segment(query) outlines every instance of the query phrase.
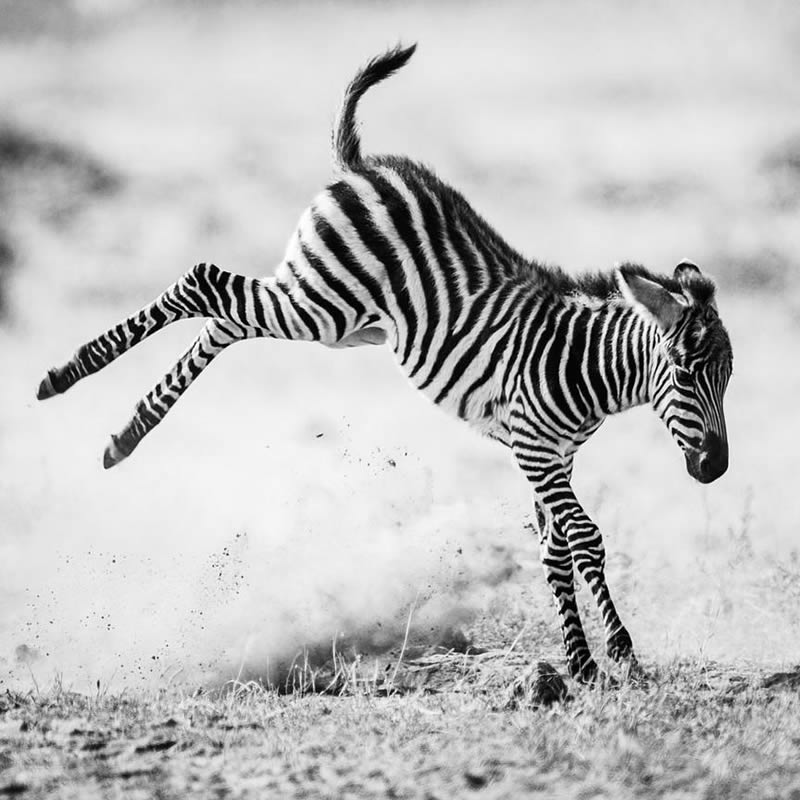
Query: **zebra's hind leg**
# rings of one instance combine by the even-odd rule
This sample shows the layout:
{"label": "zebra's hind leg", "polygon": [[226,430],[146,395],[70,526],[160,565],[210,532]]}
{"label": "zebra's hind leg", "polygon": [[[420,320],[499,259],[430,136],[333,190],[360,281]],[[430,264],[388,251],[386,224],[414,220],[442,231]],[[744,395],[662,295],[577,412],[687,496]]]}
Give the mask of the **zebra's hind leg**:
{"label": "zebra's hind leg", "polygon": [[37,398],[43,400],[65,392],[78,381],[98,371],[149,336],[174,322],[194,317],[218,316],[211,313],[202,292],[198,292],[198,279],[208,269],[217,269],[201,263],[190,270],[152,302],[134,314],[80,347],[66,364],[50,369],[38,387]]}
{"label": "zebra's hind leg", "polygon": [[192,383],[220,352],[235,342],[267,335],[266,331],[247,327],[216,319],[208,322],[194,341],[172,368],[137,404],[132,418],[117,435],[113,435],[105,450],[103,461],[104,468],[109,469],[130,455],[144,437],[163,420],[167,413]]}
{"label": "zebra's hind leg", "polygon": [[192,318],[217,318],[251,328],[265,329],[265,335],[273,335],[277,338],[308,339],[318,338],[313,319],[297,308],[289,287],[279,287],[274,278],[259,280],[224,271],[212,264],[201,263],[192,268],[151,303],[78,349],[71,360],[62,366],[50,369],[38,387],[37,398],[42,400],[64,392],[81,379],[98,371],[149,336],[176,321]]}
{"label": "zebra's hind leg", "polygon": [[38,396],[42,399],[63,392],[80,379],[102,368],[143,339],[171,322],[192,317],[204,317],[213,319],[168,375],[140,402],[131,421],[107,448],[104,461],[106,467],[112,466],[130,454],[146,434],[155,427],[192,381],[219,352],[234,341],[255,336],[300,341],[314,341],[330,346],[352,346],[383,343],[386,339],[385,320],[376,308],[358,303],[351,297],[345,310],[336,303],[329,290],[314,287],[311,280],[293,272],[293,265],[283,261],[272,278],[256,279],[224,271],[213,265],[198,264],[152,303],[141,311],[80,348],[74,357],[63,367],[51,370],[40,386]]}

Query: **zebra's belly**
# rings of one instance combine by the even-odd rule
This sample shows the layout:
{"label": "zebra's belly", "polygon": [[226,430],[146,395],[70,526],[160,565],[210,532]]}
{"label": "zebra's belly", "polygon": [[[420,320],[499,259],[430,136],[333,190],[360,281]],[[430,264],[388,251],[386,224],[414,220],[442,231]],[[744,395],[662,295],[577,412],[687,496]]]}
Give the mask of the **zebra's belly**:
{"label": "zebra's belly", "polygon": [[513,320],[504,325],[495,327],[488,335],[470,335],[470,331],[461,330],[447,332],[443,338],[432,337],[430,348],[412,347],[409,359],[402,357],[402,337],[394,349],[398,363],[413,385],[438,407],[464,421],[479,433],[504,442],[509,442],[508,391],[504,380],[507,370],[509,331],[513,325]]}
{"label": "zebra's belly", "polygon": [[510,425],[509,404],[502,399],[502,391],[497,380],[490,380],[477,386],[474,374],[455,381],[451,387],[449,382],[443,385],[437,382],[426,384],[411,378],[412,384],[442,410],[466,423],[476,432],[510,446]]}
{"label": "zebra's belly", "polygon": [[467,421],[470,426],[479,433],[485,436],[501,443],[506,446],[511,446],[510,428],[504,420],[497,415],[493,416],[474,418]]}

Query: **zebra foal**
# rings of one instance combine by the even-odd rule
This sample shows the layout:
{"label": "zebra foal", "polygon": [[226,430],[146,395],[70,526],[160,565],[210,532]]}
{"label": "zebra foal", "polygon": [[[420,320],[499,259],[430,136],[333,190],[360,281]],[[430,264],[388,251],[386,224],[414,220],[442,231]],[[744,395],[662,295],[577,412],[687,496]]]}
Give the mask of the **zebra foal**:
{"label": "zebra foal", "polygon": [[574,277],[521,256],[474,211],[465,198],[424,167],[401,156],[363,156],[355,119],[356,105],[365,91],[407,63],[414,48],[395,48],[369,62],[350,82],[332,135],[338,175],[305,211],[272,278],[251,278],[199,263],[145,308],[79,348],[65,365],[49,370],[37,391],[40,400],[63,392],[166,325],[185,318],[206,317],[205,327],[169,373],[138,403],[131,419],[106,447],[103,466],[110,468],[131,454],[205,368],[226,347],[244,339],[262,337],[317,342],[332,347],[388,344],[412,383],[437,404],[509,448],[533,490],[543,566],[560,618],[569,671],[578,680],[592,684],[600,674],[586,641],[575,598],[574,569],[588,582],[602,617],[608,655],[638,670],[630,636],[617,614],[604,575],[605,553],[601,535],[570,487],[574,454],[609,415],[649,401],[685,455],[687,471],[700,482],[712,482],[727,470],[728,452],[722,401],[733,365],[730,341],[716,309],[713,283],[692,263],[682,261],[668,277],[629,263],[611,272]]}

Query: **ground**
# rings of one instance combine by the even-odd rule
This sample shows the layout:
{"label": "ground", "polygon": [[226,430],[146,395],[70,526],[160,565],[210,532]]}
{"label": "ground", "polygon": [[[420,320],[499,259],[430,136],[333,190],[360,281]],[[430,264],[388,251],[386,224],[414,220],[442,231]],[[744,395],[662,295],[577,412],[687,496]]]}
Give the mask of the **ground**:
{"label": "ground", "polygon": [[[137,0],[18,3],[0,0],[0,520],[0,794],[179,796],[191,780],[198,795],[260,794],[271,781],[292,787],[272,794],[374,796],[521,796],[794,797],[798,792],[797,685],[769,677],[796,670],[800,621],[796,422],[800,333],[800,88],[800,16],[792,5],[629,3],[369,4],[148,3]],[[558,622],[538,564],[529,492],[507,454],[415,395],[384,347],[337,352],[295,343],[247,342],[227,351],[126,463],[107,473],[101,466],[102,447],[194,335],[193,323],[175,325],[62,397],[36,404],[37,382],[79,345],[147,302],[199,260],[254,276],[271,272],[302,210],[330,177],[329,129],[341,92],[357,65],[397,40],[420,42],[409,68],[368,94],[359,110],[365,152],[402,152],[426,162],[463,192],[519,251],[574,271],[632,260],[664,272],[688,257],[717,279],[720,312],[734,342],[734,375],[725,401],[732,461],[725,477],[704,488],[687,477],[680,453],[652,412],[643,408],[609,420],[576,458],[575,489],[605,535],[610,590],[653,682],[606,692],[568,686],[572,701],[546,708],[507,702],[529,666],[545,660],[564,673]],[[299,665],[321,671],[335,650],[339,669],[380,665],[381,680],[338,684],[343,696],[273,693]],[[433,687],[403,684],[411,665],[433,653],[461,666]],[[588,591],[579,595],[592,646],[599,653],[602,636]]]}
{"label": "ground", "polygon": [[480,671],[476,656],[460,656],[448,680],[431,693],[394,684],[387,696],[372,684],[350,683],[339,696],[282,694],[242,683],[215,697],[169,691],[109,697],[100,687],[92,697],[59,689],[40,695],[8,695],[0,700],[0,735],[7,746],[0,794],[39,797],[55,791],[60,797],[196,797],[443,798],[474,796],[489,798],[767,797],[796,799],[800,794],[798,674],[767,689],[756,677],[734,674],[710,664],[672,664],[657,669],[648,688],[626,686],[612,691],[577,689],[567,702],[534,709],[524,696],[511,708],[508,693],[485,679],[498,665]]}

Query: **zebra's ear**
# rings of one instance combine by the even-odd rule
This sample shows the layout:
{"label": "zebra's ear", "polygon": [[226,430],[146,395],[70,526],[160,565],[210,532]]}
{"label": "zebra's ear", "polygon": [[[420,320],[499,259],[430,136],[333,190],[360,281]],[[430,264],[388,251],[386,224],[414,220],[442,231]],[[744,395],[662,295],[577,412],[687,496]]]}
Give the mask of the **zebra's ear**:
{"label": "zebra's ear", "polygon": [[684,260],[675,267],[674,277],[679,283],[684,295],[691,304],[702,306],[709,306],[716,311],[715,288],[713,281],[704,275],[694,262]]}
{"label": "zebra's ear", "polygon": [[641,316],[648,320],[656,323],[662,332],[667,332],[676,324],[686,306],[686,301],[676,296],[659,283],[635,272],[623,268],[616,269],[616,279],[622,295],[628,304],[632,306]]}
{"label": "zebra's ear", "polygon": [[687,260],[683,260],[674,268],[674,278],[678,280],[681,284],[690,283],[693,276],[701,276],[702,274],[699,268],[694,262]]}

